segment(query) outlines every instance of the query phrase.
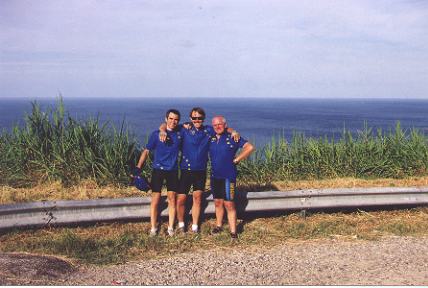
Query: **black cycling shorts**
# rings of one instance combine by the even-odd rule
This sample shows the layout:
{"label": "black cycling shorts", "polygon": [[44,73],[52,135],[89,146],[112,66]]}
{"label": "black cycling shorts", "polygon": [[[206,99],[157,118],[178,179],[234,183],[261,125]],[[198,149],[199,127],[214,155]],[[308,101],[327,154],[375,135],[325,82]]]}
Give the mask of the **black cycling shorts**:
{"label": "black cycling shorts", "polygon": [[172,191],[177,192],[178,188],[178,170],[167,171],[163,170],[153,169],[152,171],[151,184],[151,188],[152,192],[161,192],[164,181],[166,181],[167,191]]}
{"label": "black cycling shorts", "polygon": [[197,191],[199,190],[203,191],[205,190],[206,178],[206,170],[200,171],[195,171],[181,170],[181,174],[179,188],[178,193],[181,194],[188,194],[190,190],[191,186],[193,186],[193,191]]}
{"label": "black cycling shorts", "polygon": [[211,190],[214,199],[222,199],[226,201],[233,201],[235,198],[235,191],[236,181],[232,181],[228,179],[221,179],[211,178]]}

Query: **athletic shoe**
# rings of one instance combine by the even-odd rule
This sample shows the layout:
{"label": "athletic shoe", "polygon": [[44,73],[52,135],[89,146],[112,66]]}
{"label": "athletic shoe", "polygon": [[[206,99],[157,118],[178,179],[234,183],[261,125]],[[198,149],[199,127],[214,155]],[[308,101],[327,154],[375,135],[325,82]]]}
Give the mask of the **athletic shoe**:
{"label": "athletic shoe", "polygon": [[199,232],[198,225],[192,224],[192,228],[191,229],[192,233],[198,233]]}
{"label": "athletic shoe", "polygon": [[167,232],[169,236],[174,236],[174,229],[172,227],[168,227]]}
{"label": "athletic shoe", "polygon": [[151,237],[157,236],[157,228],[156,230],[152,230],[151,228],[149,235]]}
{"label": "athletic shoe", "polygon": [[222,232],[223,230],[223,228],[218,226],[216,226],[216,227],[212,229],[211,234],[217,234]]}
{"label": "athletic shoe", "polygon": [[231,239],[237,239],[238,237],[237,233],[230,233]]}

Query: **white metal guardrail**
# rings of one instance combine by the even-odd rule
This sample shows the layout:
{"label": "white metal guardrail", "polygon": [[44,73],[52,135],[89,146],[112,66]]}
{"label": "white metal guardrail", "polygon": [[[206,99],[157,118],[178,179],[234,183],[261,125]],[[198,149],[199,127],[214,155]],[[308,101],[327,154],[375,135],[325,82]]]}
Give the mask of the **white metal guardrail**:
{"label": "white metal guardrail", "polygon": [[[306,210],[315,209],[340,208],[361,208],[375,206],[390,206],[411,205],[422,206],[428,204],[428,187],[391,187],[387,188],[349,188],[327,189],[317,189],[286,191],[249,192],[237,192],[237,212]],[[51,225],[55,226],[112,221],[146,219],[150,217],[150,197],[145,197],[132,198],[108,199],[73,201],[48,201],[0,205],[0,230],[27,227],[45,227]],[[212,195],[203,201],[204,214],[214,214]],[[160,208],[162,217],[167,215],[167,204],[164,197]]]}

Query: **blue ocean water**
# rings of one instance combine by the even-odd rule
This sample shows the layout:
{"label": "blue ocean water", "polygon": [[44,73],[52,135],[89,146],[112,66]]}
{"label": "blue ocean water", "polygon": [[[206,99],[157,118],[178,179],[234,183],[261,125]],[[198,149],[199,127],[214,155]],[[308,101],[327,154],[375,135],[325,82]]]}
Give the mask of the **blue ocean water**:
{"label": "blue ocean water", "polygon": [[[243,137],[253,142],[258,146],[270,141],[273,136],[283,135],[290,140],[294,132],[300,132],[309,137],[320,137],[339,138],[344,128],[356,133],[363,129],[365,121],[369,127],[386,131],[394,128],[398,120],[404,129],[417,128],[424,133],[428,132],[428,100],[378,99],[273,99],[235,98],[193,98],[185,99],[181,98],[159,99],[150,98],[130,99],[88,99],[64,98],[65,108],[73,118],[82,119],[90,117],[99,117],[101,121],[108,121],[118,126],[124,120],[143,144],[147,134],[156,129],[163,120],[165,111],[170,108],[175,108],[182,112],[182,122],[188,120],[188,113],[193,106],[201,106],[207,111],[208,121],[215,115],[220,114],[225,116],[230,127],[237,129]],[[8,130],[15,125],[22,125],[25,113],[31,112],[31,101],[23,99],[0,99],[0,128]],[[43,108],[52,107],[58,101],[54,99],[42,99],[37,101]]]}

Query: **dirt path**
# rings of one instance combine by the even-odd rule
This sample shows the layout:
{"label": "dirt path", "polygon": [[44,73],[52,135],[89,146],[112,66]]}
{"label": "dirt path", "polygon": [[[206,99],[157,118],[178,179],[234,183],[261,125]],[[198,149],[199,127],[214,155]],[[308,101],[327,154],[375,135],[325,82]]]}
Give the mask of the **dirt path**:
{"label": "dirt path", "polygon": [[[93,266],[82,266],[74,269],[60,261],[61,265],[56,264],[57,269],[50,273],[45,272],[29,273],[28,267],[26,273],[18,273],[9,266],[0,265],[0,284],[37,284],[84,285],[161,285],[286,285],[290,284],[297,285],[428,285],[428,237],[386,237],[379,241],[366,241],[362,240],[346,241],[341,239],[291,242],[288,241],[272,249],[264,248],[252,248],[242,249],[235,247],[221,250],[201,251],[193,254],[189,253],[176,257],[133,262],[120,265],[99,267]],[[0,254],[1,263],[8,254]]]}

